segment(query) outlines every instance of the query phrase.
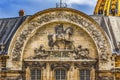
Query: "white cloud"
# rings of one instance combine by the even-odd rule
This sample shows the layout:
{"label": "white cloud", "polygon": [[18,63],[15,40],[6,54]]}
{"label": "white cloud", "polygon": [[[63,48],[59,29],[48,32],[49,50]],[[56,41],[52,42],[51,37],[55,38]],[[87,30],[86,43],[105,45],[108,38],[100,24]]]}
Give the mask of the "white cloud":
{"label": "white cloud", "polygon": [[95,6],[97,1],[98,0],[66,0],[62,1],[65,2],[69,5],[75,4],[84,5]]}
{"label": "white cloud", "polygon": [[[24,9],[25,10],[27,15],[30,15],[42,10],[50,8],[52,8],[56,7],[56,3],[58,3],[61,1],[59,0],[2,0],[4,1],[0,2],[0,18],[5,17],[18,16],[18,12],[20,9]],[[92,10],[93,10],[93,9],[96,4],[97,0],[61,0],[64,2],[62,3],[66,3],[68,4],[68,8],[69,7],[80,10],[86,13],[91,14],[92,14],[93,11],[89,11]],[[90,9],[88,12],[88,9],[84,9],[84,7],[82,7],[82,10],[78,5],[85,5],[85,6],[90,8]],[[76,6],[74,5],[78,4],[76,5],[78,6]],[[7,7],[4,6],[7,5]],[[8,13],[9,11],[9,15]]]}

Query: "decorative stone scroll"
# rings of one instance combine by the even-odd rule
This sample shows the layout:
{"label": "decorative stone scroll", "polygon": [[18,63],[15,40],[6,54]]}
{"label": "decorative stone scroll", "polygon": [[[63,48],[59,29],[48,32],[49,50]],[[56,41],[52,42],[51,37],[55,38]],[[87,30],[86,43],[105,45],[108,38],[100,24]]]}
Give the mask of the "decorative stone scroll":
{"label": "decorative stone scroll", "polygon": [[42,67],[46,68],[46,63],[38,62],[27,62],[27,60],[24,64],[24,67],[28,68],[26,67],[33,68],[37,68],[42,69]]}
{"label": "decorative stone scroll", "polygon": [[96,63],[94,62],[85,62],[87,61],[79,63],[74,63],[75,67],[80,68],[82,67],[91,69],[91,67],[94,66],[92,65]]}
{"label": "decorative stone scroll", "polygon": [[56,68],[64,68],[68,70],[70,69],[71,65],[70,63],[65,63],[59,62],[61,63],[52,63],[51,66],[51,70],[55,69]]}
{"label": "decorative stone scroll", "polygon": [[[23,30],[22,31],[20,35],[18,36],[16,42],[15,40],[15,44],[13,48],[12,55],[13,56],[12,59],[14,61],[20,61],[22,52],[24,46],[23,45],[27,39],[32,33],[33,31],[39,27],[44,24],[47,24],[48,22],[61,21],[66,21],[71,23],[76,24],[80,26],[88,32],[95,42],[97,44],[98,50],[101,56],[102,55],[107,53],[108,45],[106,41],[106,39],[104,35],[103,37],[103,33],[99,31],[100,30],[96,27],[95,26],[92,22],[83,16],[82,16],[79,14],[75,14],[74,12],[64,11],[61,13],[58,12],[60,11],[55,11],[53,12],[45,13],[40,16],[39,17],[35,19],[30,21],[28,24],[27,28]],[[103,58],[102,56],[101,58]]]}

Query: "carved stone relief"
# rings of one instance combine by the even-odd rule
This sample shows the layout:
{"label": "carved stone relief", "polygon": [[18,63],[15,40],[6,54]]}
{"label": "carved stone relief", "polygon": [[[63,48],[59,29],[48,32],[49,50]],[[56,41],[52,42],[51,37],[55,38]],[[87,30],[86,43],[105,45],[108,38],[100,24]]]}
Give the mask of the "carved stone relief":
{"label": "carved stone relief", "polygon": [[33,59],[41,59],[39,58],[44,59],[49,56],[48,55],[48,54],[45,49],[43,45],[40,45],[39,49],[35,48],[35,51],[34,49],[35,57],[34,55]]}
{"label": "carved stone relief", "polygon": [[48,43],[50,48],[53,49],[55,45],[59,50],[61,47],[60,45],[63,44],[63,46],[64,44],[63,49],[73,49],[74,47],[74,45],[72,39],[71,40],[73,33],[73,29],[70,27],[69,27],[64,30],[63,25],[64,24],[59,24],[61,25],[57,25],[55,28],[55,34],[49,34],[48,36],[48,40],[49,42]]}
{"label": "carved stone relief", "polygon": [[68,70],[70,69],[71,65],[70,63],[51,63],[51,70],[52,70],[58,67],[59,68],[64,68]]}
{"label": "carved stone relief", "polygon": [[[13,55],[12,60],[15,61],[20,61],[22,52],[24,46],[23,45],[25,42],[28,36],[32,34],[32,32],[43,24],[47,24],[49,22],[60,21],[58,20],[62,21],[65,21],[70,22],[76,24],[80,26],[88,32],[89,34],[93,39],[97,45],[100,55],[106,54],[108,50],[107,50],[109,45],[107,44],[105,36],[103,36],[103,33],[96,27],[95,26],[95,25],[85,18],[82,17],[82,16],[69,12],[64,11],[64,12],[59,15],[58,14],[57,12],[50,12],[47,14],[42,15],[34,20],[33,19],[30,23],[29,21],[27,28],[24,30],[22,30],[21,34],[18,36],[12,51],[12,57]],[[62,25],[58,25],[55,31],[58,34],[56,35],[50,35],[49,33],[48,37],[49,43],[48,41],[50,48],[54,48],[54,46],[58,46],[56,47],[60,48],[60,45],[59,47],[58,42],[54,42],[52,39],[53,36],[56,36],[56,41],[60,39],[60,37],[62,41],[63,39],[64,44],[66,44],[67,43],[67,45],[63,47],[66,48],[72,48],[71,46],[73,45],[72,40],[68,39],[71,38],[73,31],[72,33],[72,28],[71,27],[67,29],[66,27],[66,29],[62,28]],[[88,58],[87,54],[89,54],[89,51],[90,50],[87,49],[83,50],[83,51],[79,53],[79,51],[76,51],[77,54],[79,54],[79,56],[84,56],[84,58]],[[60,30],[58,28],[62,29],[61,30],[61,32],[60,32],[56,30]],[[69,38],[62,39],[63,37],[68,37]],[[101,57],[101,61],[103,59],[106,59],[103,57]],[[106,57],[107,60],[109,58],[107,57]],[[68,45],[68,44],[69,43],[71,44]],[[66,32],[68,31],[69,33]],[[84,53],[86,54],[81,54]],[[70,30],[71,32],[69,32]],[[66,35],[68,36],[65,36]]]}
{"label": "carved stone relief", "polygon": [[[53,28],[50,28],[52,29],[50,30],[55,29],[47,34],[42,30],[42,32],[41,34],[39,30],[38,34],[37,32],[36,35],[39,39],[39,37],[42,38],[43,36],[44,42],[40,38],[41,42],[36,41],[30,42],[30,44],[34,42],[37,42],[37,44],[41,43],[40,44],[39,46],[41,47],[37,48],[36,47],[32,50],[34,50],[34,56],[31,56],[26,59],[50,59],[55,58],[74,59],[78,60],[76,59],[92,59],[89,55],[90,52],[89,52],[89,48],[83,48],[83,46],[81,45],[77,45],[81,43],[79,42],[80,40],[80,38],[76,36],[79,39],[79,41],[75,41],[75,39],[73,39],[75,35],[79,35],[78,33],[74,33],[72,32],[76,31],[74,27],[74,29],[71,27],[65,27],[65,25],[63,24],[59,24],[57,25]],[[94,52],[95,51],[91,51],[93,54]],[[45,31],[47,29],[46,27]],[[29,52],[31,52],[30,49]],[[26,49],[28,50],[27,47]],[[80,31],[79,29],[78,31]],[[87,36],[86,38],[88,38]],[[33,40],[35,40],[34,38]],[[76,42],[76,44],[74,43]],[[88,44],[87,42],[86,44]],[[48,45],[45,45],[46,44]]]}
{"label": "carved stone relief", "polygon": [[45,59],[49,57],[49,59],[54,58],[52,57],[56,58],[54,57],[59,58],[61,57],[62,58],[72,58],[73,60],[73,58],[77,60],[78,59],[92,59],[89,55],[89,50],[87,48],[83,48],[85,49],[79,47],[72,50],[64,49],[47,49],[49,50],[43,49],[43,48],[41,45],[39,49],[35,48],[34,51],[35,55],[34,56],[30,56],[30,57],[26,59]]}
{"label": "carved stone relief", "polygon": [[74,54],[75,59],[90,59],[89,54],[89,49],[85,48],[83,49],[81,45],[80,45],[74,50],[75,52],[75,56]]}
{"label": "carved stone relief", "polygon": [[103,64],[108,62],[108,58],[110,58],[108,56],[110,55],[108,54],[103,54],[105,53],[101,54],[100,58]]}

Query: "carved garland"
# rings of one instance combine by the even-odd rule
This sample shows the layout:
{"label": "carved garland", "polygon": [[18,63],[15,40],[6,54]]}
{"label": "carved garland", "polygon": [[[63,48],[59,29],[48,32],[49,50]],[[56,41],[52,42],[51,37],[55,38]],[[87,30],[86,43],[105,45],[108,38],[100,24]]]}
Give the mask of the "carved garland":
{"label": "carved garland", "polygon": [[[77,24],[82,26],[80,27],[86,28],[84,29],[88,31],[86,32],[90,32],[89,33],[93,38],[94,40],[97,44],[99,50],[101,54],[100,58],[101,58],[102,61],[106,61],[109,59],[106,57],[104,57],[108,55],[106,53],[107,49],[107,47],[105,39],[102,35],[97,29],[97,28],[93,26],[91,22],[87,21],[88,20],[78,15],[72,14],[74,13],[70,13],[64,12],[65,13],[61,12],[63,13],[58,12],[60,13],[56,12],[57,13],[53,12],[55,13],[50,13],[40,17],[37,18],[39,19],[30,22],[27,28],[21,32],[21,33],[17,39],[15,43],[15,45],[12,52],[12,57],[13,55],[12,60],[15,61],[20,61],[21,57],[21,53],[23,48],[23,44],[24,44],[28,36],[32,35],[31,34],[36,28],[45,23],[56,20],[56,19],[59,20],[66,20],[70,22],[76,23]],[[106,55],[103,57],[102,55]]]}

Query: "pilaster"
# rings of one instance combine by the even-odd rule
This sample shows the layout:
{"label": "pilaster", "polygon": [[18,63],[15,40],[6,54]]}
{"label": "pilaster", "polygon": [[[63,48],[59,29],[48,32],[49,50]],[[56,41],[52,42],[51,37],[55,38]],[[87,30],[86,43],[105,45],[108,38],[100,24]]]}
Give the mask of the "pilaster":
{"label": "pilaster", "polygon": [[49,80],[50,78],[50,66],[48,62],[46,65],[46,80]]}
{"label": "pilaster", "polygon": [[28,66],[26,69],[26,80],[31,80],[31,78],[30,75],[31,77],[30,69]]}

